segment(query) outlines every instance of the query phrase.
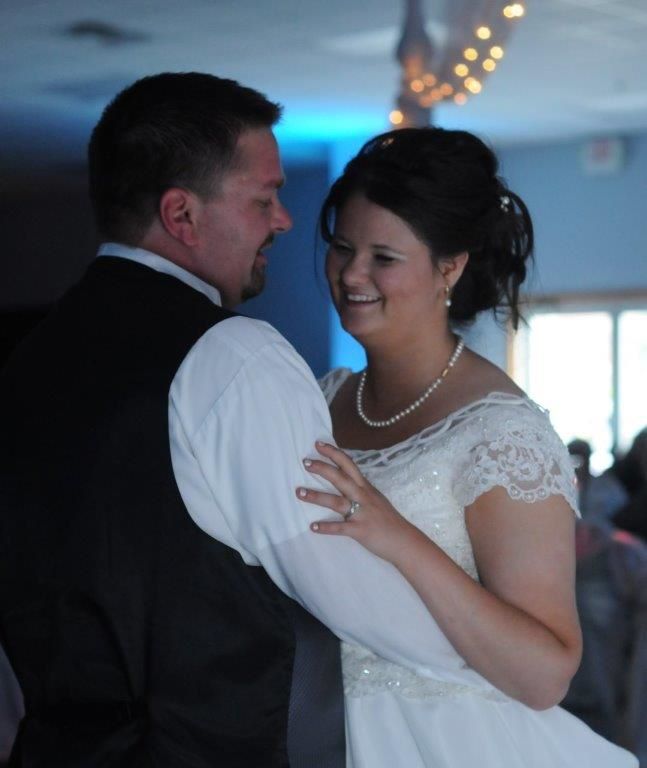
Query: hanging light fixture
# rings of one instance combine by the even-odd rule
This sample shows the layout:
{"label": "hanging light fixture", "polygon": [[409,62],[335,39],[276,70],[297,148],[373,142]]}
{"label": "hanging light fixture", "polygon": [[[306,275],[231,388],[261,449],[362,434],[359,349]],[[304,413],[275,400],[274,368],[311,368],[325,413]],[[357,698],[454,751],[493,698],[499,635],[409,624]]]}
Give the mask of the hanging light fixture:
{"label": "hanging light fixture", "polygon": [[448,38],[445,45],[439,48],[426,31],[421,4],[422,0],[405,0],[405,14],[402,35],[396,50],[396,57],[402,68],[401,86],[396,105],[388,118],[395,127],[430,125],[433,106],[444,101],[449,101],[462,106],[473,96],[481,92],[484,80],[496,69],[505,53],[504,45],[516,21],[524,16],[526,7],[521,3],[512,3],[494,0],[449,0],[447,7]]}

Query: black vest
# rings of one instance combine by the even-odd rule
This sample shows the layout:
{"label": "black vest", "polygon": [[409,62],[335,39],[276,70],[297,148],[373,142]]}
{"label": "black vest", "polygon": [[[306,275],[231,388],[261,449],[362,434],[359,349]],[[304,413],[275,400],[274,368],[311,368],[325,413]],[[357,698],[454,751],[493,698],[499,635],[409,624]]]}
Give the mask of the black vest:
{"label": "black vest", "polygon": [[10,765],[55,768],[141,767],[178,768],[344,768],[343,710],[338,642],[326,629],[280,592],[260,567],[247,567],[238,553],[205,534],[192,522],[176,486],[171,464],[168,431],[168,392],[175,374],[193,344],[212,326],[232,315],[176,279],[123,259],[102,256],[15,353],[0,377],[0,636],[25,694],[26,710]]}

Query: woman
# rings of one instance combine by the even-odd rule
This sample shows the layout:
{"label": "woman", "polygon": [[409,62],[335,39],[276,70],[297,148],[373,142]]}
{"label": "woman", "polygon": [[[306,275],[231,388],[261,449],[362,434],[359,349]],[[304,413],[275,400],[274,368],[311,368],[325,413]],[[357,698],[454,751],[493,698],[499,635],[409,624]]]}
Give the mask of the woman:
{"label": "woman", "polygon": [[329,244],[326,276],[343,325],[365,348],[368,367],[358,376],[347,370],[332,370],[321,382],[331,408],[335,438],[344,451],[318,444],[319,458],[304,461],[310,471],[329,480],[341,495],[299,488],[299,498],[336,512],[341,518],[312,524],[316,533],[349,536],[396,567],[419,594],[446,640],[460,672],[450,678],[436,670],[400,668],[355,645],[343,644],[350,766],[362,767],[540,768],[570,766],[617,768],[638,764],[630,754],[608,743],[558,707],[579,662],[581,641],[574,600],[574,482],[567,452],[552,429],[546,413],[531,402],[501,370],[466,348],[451,324],[471,321],[480,310],[508,308],[514,325],[519,320],[518,293],[533,246],[532,225],[524,203],[497,178],[497,159],[481,141],[468,133],[431,128],[394,131],[370,140],[348,165],[323,204],[321,230]]}

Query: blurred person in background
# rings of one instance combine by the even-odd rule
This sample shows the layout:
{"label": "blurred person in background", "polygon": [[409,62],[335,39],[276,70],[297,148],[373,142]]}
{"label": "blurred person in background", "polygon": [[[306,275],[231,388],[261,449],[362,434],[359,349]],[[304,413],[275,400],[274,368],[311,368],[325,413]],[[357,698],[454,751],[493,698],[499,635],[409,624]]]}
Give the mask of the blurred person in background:
{"label": "blurred person in background", "polygon": [[23,714],[23,708],[22,695],[14,674],[3,650],[0,645],[0,766],[4,765],[8,760],[19,722]]}
{"label": "blurred person in background", "polygon": [[579,508],[583,518],[589,522],[595,522],[604,527],[610,527],[612,517],[619,509],[625,505],[629,497],[623,484],[612,471],[608,471],[599,476],[593,475],[590,469],[590,459],[592,451],[590,444],[585,440],[577,438],[568,443],[568,450],[573,460],[577,483]]}
{"label": "blurred person in background", "polygon": [[[572,681],[563,706],[611,741],[624,745],[638,755],[642,764],[647,764],[647,738],[644,727],[647,717],[647,546],[636,537],[615,527],[611,520],[629,496],[614,471],[609,470],[599,477],[591,475],[589,464],[591,449],[589,442],[577,438],[568,444],[568,450],[574,460],[582,519],[576,523],[576,596],[583,636],[582,662]],[[633,463],[619,460],[620,475],[634,478]]]}
{"label": "blurred person in background", "polygon": [[628,497],[626,502],[614,517],[614,523],[617,527],[635,534],[647,543],[647,428],[643,428],[636,436],[627,454],[615,463],[611,470],[618,479],[625,489]]}

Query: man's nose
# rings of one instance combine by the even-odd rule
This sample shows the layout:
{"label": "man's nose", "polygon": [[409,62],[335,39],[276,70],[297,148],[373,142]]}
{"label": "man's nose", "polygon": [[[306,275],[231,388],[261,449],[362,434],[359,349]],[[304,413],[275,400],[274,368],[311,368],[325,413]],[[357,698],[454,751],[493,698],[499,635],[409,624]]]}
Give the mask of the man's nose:
{"label": "man's nose", "polygon": [[286,207],[279,201],[275,208],[274,221],[274,225],[273,227],[276,232],[287,232],[293,227],[293,220]]}

